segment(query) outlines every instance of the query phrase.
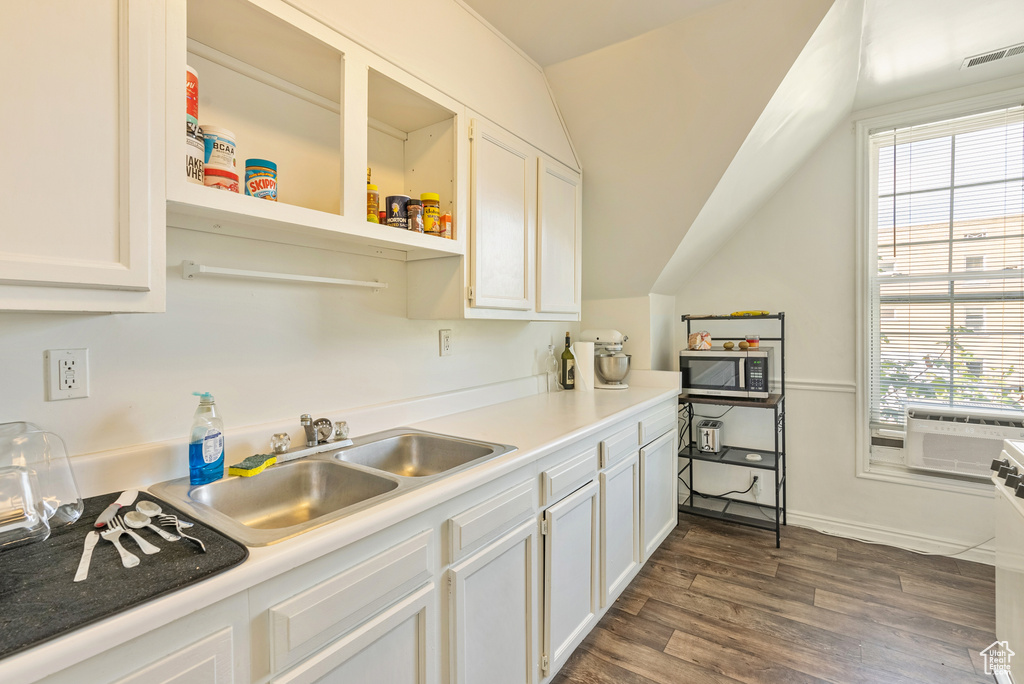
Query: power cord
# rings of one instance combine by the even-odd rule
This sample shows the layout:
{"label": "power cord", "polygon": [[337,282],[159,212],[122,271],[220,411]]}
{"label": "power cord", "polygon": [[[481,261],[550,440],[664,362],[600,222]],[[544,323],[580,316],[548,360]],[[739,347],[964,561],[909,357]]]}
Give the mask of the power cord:
{"label": "power cord", "polygon": [[[731,494],[745,494],[750,492],[753,488],[756,482],[756,478],[751,483],[749,487],[745,490],[733,490],[717,495],[712,495],[704,494],[693,489],[692,490],[681,475],[678,478],[687,489],[691,493],[706,499],[709,498],[718,498],[727,496]],[[746,502],[738,502],[742,504]]]}

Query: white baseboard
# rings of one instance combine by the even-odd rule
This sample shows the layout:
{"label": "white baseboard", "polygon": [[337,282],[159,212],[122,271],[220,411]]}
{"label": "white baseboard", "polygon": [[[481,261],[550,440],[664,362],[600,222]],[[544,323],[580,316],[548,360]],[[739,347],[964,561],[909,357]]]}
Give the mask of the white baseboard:
{"label": "white baseboard", "polygon": [[869,525],[818,515],[789,511],[787,521],[790,525],[809,528],[827,534],[874,543],[878,543],[917,552],[954,556],[960,559],[991,565],[995,564],[995,554],[991,540],[977,548],[960,553],[963,549],[983,540],[961,541],[912,533],[894,528]]}

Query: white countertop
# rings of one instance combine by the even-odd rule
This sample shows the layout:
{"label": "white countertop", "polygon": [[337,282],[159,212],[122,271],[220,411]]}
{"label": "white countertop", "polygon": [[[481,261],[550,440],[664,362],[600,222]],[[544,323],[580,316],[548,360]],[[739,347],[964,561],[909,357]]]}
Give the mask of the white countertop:
{"label": "white countertop", "polygon": [[517,446],[514,452],[440,480],[281,543],[250,549],[250,557],[237,567],[104,620],[0,661],[0,682],[29,682],[60,670],[223,599],[368,536],[532,462],[568,444],[603,429],[620,418],[677,396],[678,388],[661,386],[632,386],[627,390],[543,393],[414,423],[406,427]]}

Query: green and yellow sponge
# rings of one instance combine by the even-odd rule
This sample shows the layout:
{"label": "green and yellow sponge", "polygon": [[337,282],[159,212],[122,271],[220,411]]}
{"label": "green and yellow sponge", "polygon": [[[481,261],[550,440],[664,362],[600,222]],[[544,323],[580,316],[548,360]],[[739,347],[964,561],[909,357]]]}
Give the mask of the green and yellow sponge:
{"label": "green and yellow sponge", "polygon": [[256,454],[246,458],[240,463],[229,466],[228,474],[243,477],[250,477],[258,474],[268,467],[274,465],[277,460],[275,455],[271,454]]}

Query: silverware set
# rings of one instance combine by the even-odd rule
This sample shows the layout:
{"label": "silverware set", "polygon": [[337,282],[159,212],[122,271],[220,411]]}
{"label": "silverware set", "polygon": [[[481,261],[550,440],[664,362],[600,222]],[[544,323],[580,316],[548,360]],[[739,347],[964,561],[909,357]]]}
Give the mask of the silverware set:
{"label": "silverware set", "polygon": [[74,580],[78,582],[87,579],[92,552],[100,538],[111,542],[117,550],[124,568],[137,567],[140,563],[139,557],[126,549],[121,543],[121,536],[127,535],[132,538],[144,554],[151,555],[158,553],[160,548],[135,531],[148,528],[167,541],[188,540],[198,546],[201,552],[206,552],[204,542],[183,532],[182,528],[193,527],[192,523],[180,520],[174,515],[164,514],[158,504],[148,501],[140,501],[133,510],[128,510],[122,513],[121,509],[133,504],[138,493],[133,489],[125,492],[98,517],[94,529],[87,534],[83,552]]}

